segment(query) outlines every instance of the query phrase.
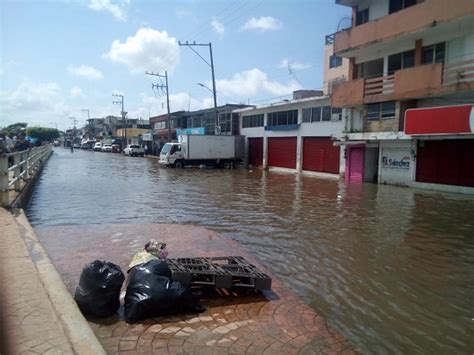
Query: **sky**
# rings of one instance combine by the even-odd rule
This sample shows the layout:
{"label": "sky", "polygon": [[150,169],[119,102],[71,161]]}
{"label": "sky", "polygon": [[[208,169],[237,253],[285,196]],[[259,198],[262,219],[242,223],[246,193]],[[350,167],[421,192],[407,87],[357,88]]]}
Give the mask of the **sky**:
{"label": "sky", "polygon": [[[334,0],[184,0],[180,1],[162,0],[1,0],[0,5],[0,127],[17,122],[65,129],[72,126],[72,117],[76,117],[79,126],[84,125],[88,117],[120,116],[121,106],[112,103],[114,93],[124,95],[125,110],[130,118],[145,118],[166,113],[166,97],[161,90],[152,88],[152,83],[161,84],[159,78],[144,74],[148,71],[163,74],[168,72],[171,111],[200,109],[213,106],[211,71],[209,66],[188,47],[179,46],[178,42],[212,43],[218,105],[227,103],[266,104],[291,97],[292,91],[299,89],[317,89],[323,86],[323,55],[325,35],[336,32],[339,21],[350,14],[350,9],[336,4]],[[193,47],[205,60],[209,62],[209,47]]]}

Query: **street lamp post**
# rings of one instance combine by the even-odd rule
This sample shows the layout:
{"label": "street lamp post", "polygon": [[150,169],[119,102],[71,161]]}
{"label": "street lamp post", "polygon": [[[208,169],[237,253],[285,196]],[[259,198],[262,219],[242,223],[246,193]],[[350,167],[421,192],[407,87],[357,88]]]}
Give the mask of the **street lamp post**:
{"label": "street lamp post", "polygon": [[[215,125],[216,129],[218,125],[218,110],[216,104],[216,99],[215,101],[216,95],[215,91],[215,86],[213,86],[214,90],[211,89],[207,86],[202,83],[198,83],[196,84],[204,88],[205,88],[210,92],[213,94],[214,98],[214,103],[215,119]],[[218,133],[216,132],[215,132],[216,134]]]}

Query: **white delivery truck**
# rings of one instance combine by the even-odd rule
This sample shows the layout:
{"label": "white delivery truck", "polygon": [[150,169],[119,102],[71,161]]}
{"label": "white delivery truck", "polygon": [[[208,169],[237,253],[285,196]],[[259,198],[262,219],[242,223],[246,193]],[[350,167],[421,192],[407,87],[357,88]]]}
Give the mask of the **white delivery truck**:
{"label": "white delivery truck", "polygon": [[179,135],[178,142],[166,143],[161,150],[160,155],[159,164],[171,167],[181,168],[185,166],[198,165],[214,166],[224,168],[232,168],[235,164],[240,162],[244,159],[245,151],[245,136],[206,135]]}

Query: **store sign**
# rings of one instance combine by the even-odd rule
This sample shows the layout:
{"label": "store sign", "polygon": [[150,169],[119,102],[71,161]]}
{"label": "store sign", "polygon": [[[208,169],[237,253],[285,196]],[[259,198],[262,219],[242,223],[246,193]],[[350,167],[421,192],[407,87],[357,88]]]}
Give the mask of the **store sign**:
{"label": "store sign", "polygon": [[196,128],[178,129],[176,130],[176,134],[179,135],[191,135],[189,134],[196,135],[204,135],[205,133],[205,128],[203,127],[196,127]]}
{"label": "store sign", "polygon": [[458,134],[474,134],[474,105],[470,104],[468,105],[462,105],[424,108],[408,109],[405,114],[405,123],[404,132],[408,135],[435,135]]}
{"label": "store sign", "polygon": [[385,169],[405,170],[409,170],[410,168],[410,162],[411,160],[409,156],[396,157],[382,156],[382,168]]}

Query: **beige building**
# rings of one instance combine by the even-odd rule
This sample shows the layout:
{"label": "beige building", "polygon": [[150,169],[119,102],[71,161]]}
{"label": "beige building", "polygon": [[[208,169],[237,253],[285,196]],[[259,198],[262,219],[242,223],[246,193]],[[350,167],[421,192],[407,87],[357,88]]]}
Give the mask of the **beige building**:
{"label": "beige building", "polygon": [[346,146],[346,177],[349,182],[365,181],[474,193],[474,174],[472,174],[474,141],[474,0],[335,0],[337,4],[352,7],[352,28],[335,33],[333,41],[334,54],[349,61],[349,80],[334,87],[331,102],[332,107],[346,108],[349,112],[346,133],[341,138],[341,144]]}

